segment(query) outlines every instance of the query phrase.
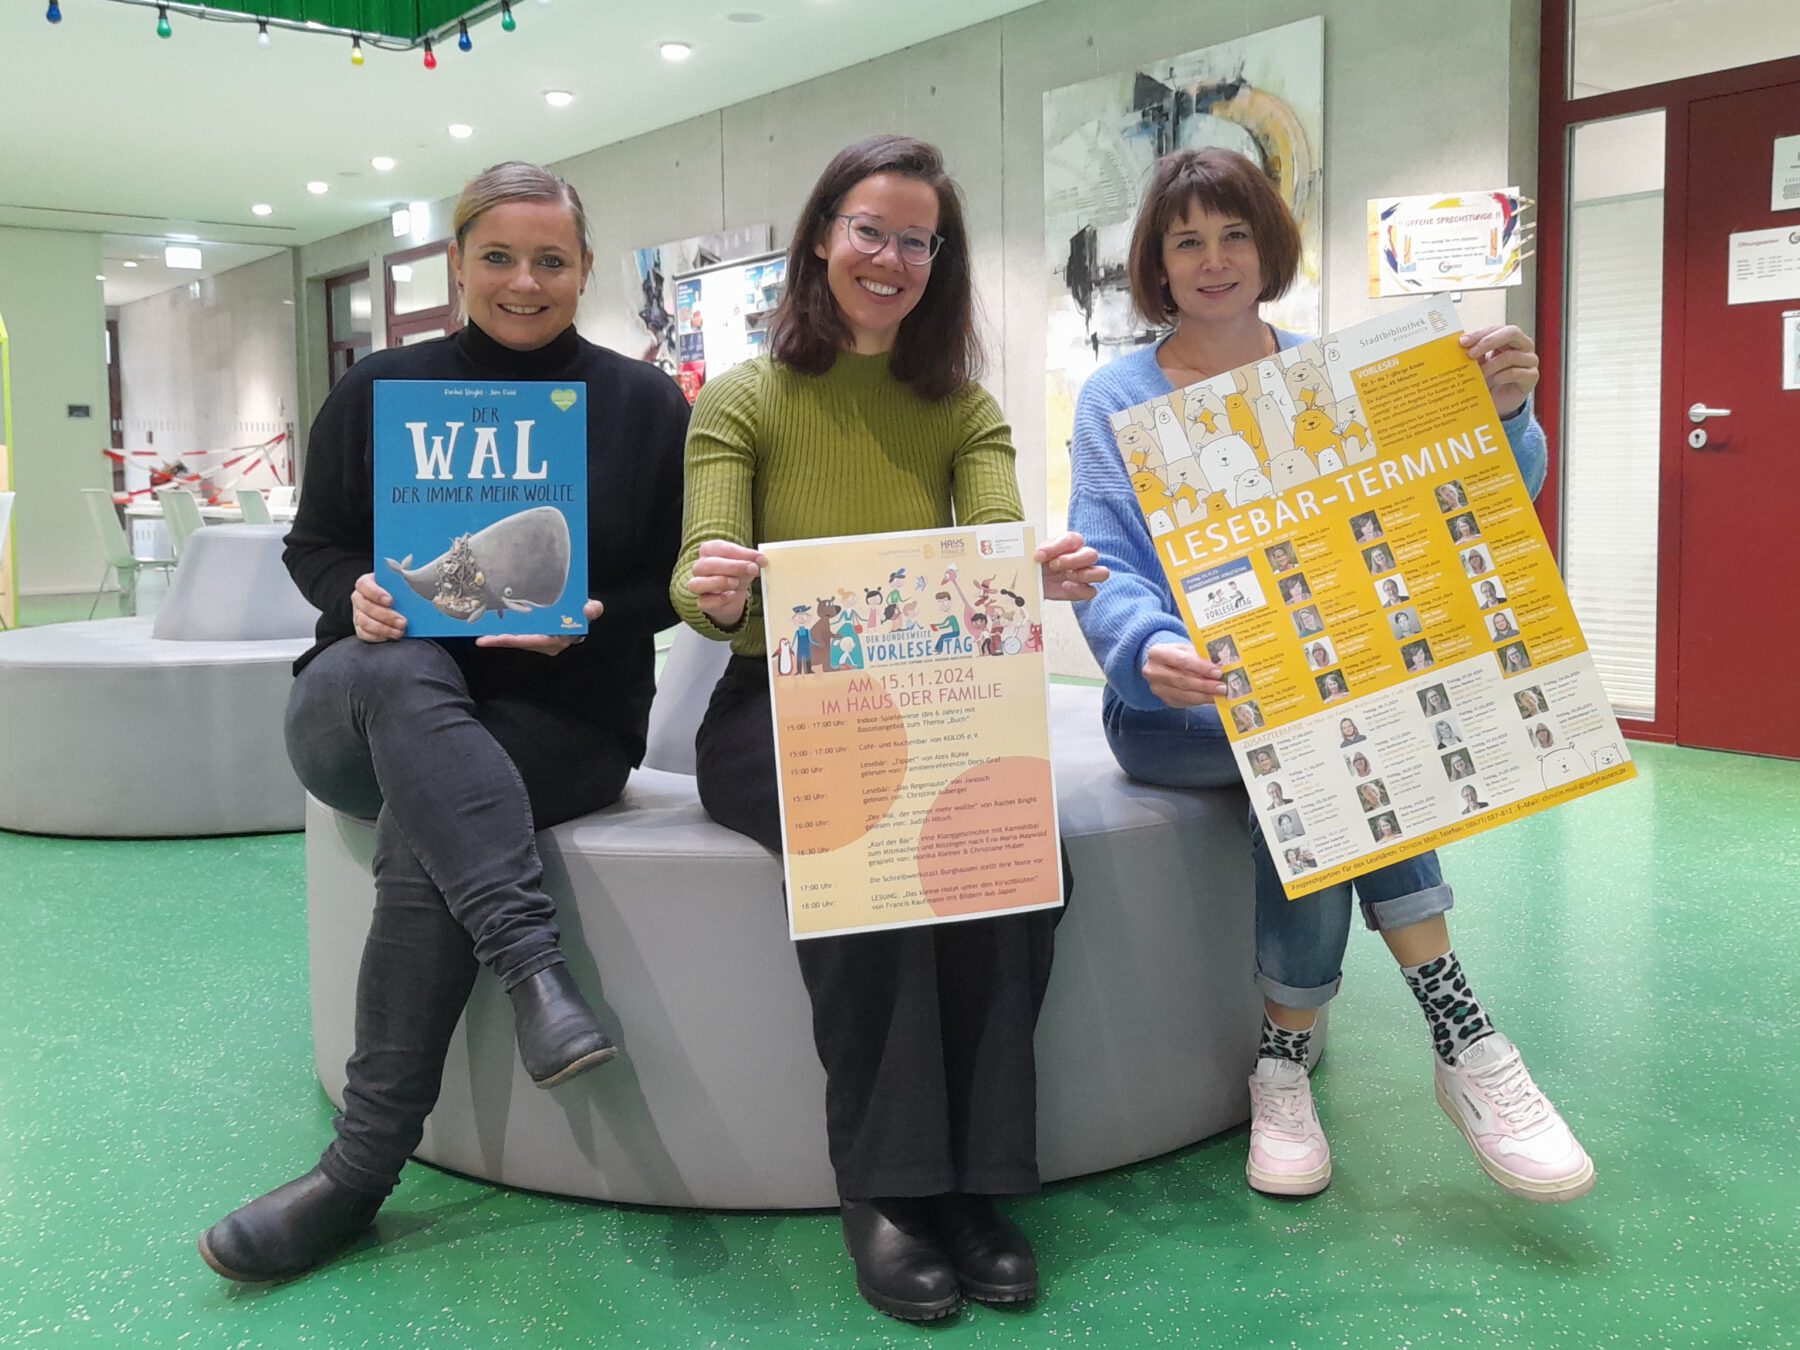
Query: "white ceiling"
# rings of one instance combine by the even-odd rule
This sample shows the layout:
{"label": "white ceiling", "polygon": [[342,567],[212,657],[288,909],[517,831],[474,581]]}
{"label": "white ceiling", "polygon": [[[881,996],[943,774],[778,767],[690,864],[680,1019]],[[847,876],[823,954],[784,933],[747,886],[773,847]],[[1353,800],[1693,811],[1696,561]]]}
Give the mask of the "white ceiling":
{"label": "white ceiling", "polygon": [[281,251],[277,246],[206,242],[202,249],[202,269],[169,269],[164,262],[165,236],[136,236],[106,235],[103,240],[104,303],[109,306],[126,304],[255,262]]}
{"label": "white ceiling", "polygon": [[[423,70],[420,54],[366,50],[366,65],[353,67],[346,39],[276,29],[268,50],[255,46],[255,26],[172,16],[173,38],[157,39],[155,10],[103,0],[61,0],[62,23],[46,23],[44,0],[9,0],[0,10],[5,112],[25,115],[0,119],[0,225],[161,236],[169,230],[262,247],[304,244],[383,218],[394,203],[452,195],[473,173],[502,158],[556,161],[1024,8],[1035,0],[684,0],[679,6],[638,0],[514,0],[518,31],[502,33],[497,16],[472,28],[473,52],[442,43],[436,71]],[[662,60],[657,48],[669,39],[692,43],[693,55],[680,65]],[[541,95],[552,88],[573,92],[573,106],[552,110]],[[370,168],[377,154],[399,161],[388,174]],[[467,141],[448,136],[451,122],[476,129]],[[330,184],[323,197],[306,192],[309,179]],[[259,201],[275,208],[265,220],[250,214]],[[763,15],[762,22],[732,21],[747,12]]]}

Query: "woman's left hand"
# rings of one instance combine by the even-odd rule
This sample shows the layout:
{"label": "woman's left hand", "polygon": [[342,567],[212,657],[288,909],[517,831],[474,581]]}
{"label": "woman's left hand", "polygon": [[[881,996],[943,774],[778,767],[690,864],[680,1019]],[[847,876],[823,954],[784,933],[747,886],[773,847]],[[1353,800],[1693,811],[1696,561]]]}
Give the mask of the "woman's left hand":
{"label": "woman's left hand", "polygon": [[1099,555],[1095,549],[1086,546],[1080,533],[1068,532],[1039,546],[1034,556],[1042,570],[1042,589],[1046,599],[1072,601],[1090,599],[1095,595],[1097,586],[1110,576],[1109,569],[1098,564]]}
{"label": "woman's left hand", "polygon": [[[585,635],[566,637],[550,635],[497,634],[477,638],[475,645],[479,647],[503,647],[531,651],[547,656],[555,656],[582,641]],[[591,624],[601,617],[604,608],[601,601],[590,599],[584,604],[584,615]]]}
{"label": "woman's left hand", "polygon": [[1516,326],[1506,325],[1473,330],[1461,338],[1462,346],[1479,364],[1498,411],[1503,419],[1516,415],[1540,381],[1539,361],[1533,340]]}

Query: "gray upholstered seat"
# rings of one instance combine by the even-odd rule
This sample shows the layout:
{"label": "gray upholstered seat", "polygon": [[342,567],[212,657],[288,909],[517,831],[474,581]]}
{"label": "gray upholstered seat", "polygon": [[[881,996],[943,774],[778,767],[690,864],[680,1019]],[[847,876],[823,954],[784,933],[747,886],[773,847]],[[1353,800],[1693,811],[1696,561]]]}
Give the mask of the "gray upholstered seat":
{"label": "gray upholstered seat", "polygon": [[[650,766],[635,773],[619,805],[540,834],[540,847],[572,966],[618,1034],[621,1059],[549,1094],[534,1087],[516,1062],[509,1007],[493,979],[480,979],[447,1063],[443,1094],[417,1156],[459,1171],[521,1187],[618,1201],[727,1208],[789,1208],[836,1204],[823,1133],[823,1077],[812,1048],[809,1007],[784,927],[780,864],[757,845],[707,820],[688,775]],[[1052,688],[1059,809],[1077,888],[1058,936],[1056,967],[1040,1029],[1040,1154],[1047,1179],[1083,1174],[1163,1153],[1243,1122],[1261,1000],[1252,985],[1252,914],[1244,803],[1237,792],[1161,792],[1125,780],[1100,737],[1097,688]],[[372,827],[308,801],[309,923],[316,1064],[329,1096],[341,1103],[360,950],[372,907]],[[652,727],[652,756],[665,766],[686,755],[723,651],[684,634],[665,674]]]}
{"label": "gray upholstered seat", "polygon": [[0,756],[0,828],[60,835],[135,837],[192,836],[299,829],[304,796],[286,758],[281,724],[294,661],[310,641],[161,641],[152,635],[153,620],[133,618],[53,625],[0,634]]}
{"label": "gray upholstered seat", "polygon": [[300,829],[303,817],[303,792],[288,763],[281,727],[294,660],[309,647],[316,616],[280,565],[283,527],[218,526],[194,535],[157,616],[43,626],[0,635],[0,828],[61,835],[137,837],[211,835]]}

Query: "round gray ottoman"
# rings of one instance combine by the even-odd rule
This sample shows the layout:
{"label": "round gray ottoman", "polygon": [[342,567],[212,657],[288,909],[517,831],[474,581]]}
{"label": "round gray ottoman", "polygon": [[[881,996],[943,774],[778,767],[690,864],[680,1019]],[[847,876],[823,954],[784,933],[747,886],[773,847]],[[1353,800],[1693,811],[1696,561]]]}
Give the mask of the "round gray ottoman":
{"label": "round gray ottoman", "polygon": [[[539,844],[573,970],[622,1043],[621,1058],[550,1093],[535,1088],[517,1062],[509,1005],[492,978],[480,979],[449,1056],[441,1097],[417,1156],[463,1173],[529,1189],[625,1202],[717,1208],[814,1208],[837,1204],[825,1143],[822,1074],[812,1047],[809,1007],[784,925],[780,865],[757,845],[707,820],[689,775],[643,768],[617,806],[539,834]],[[1059,808],[1075,881],[1039,1033],[1040,1161],[1047,1181],[1094,1172],[1161,1154],[1244,1122],[1261,1005],[1253,980],[1251,879],[1243,798],[1237,792],[1164,792],[1125,780],[1099,736],[1098,689],[1052,687]],[[307,883],[316,1068],[329,1096],[340,1103],[352,1040],[355,978],[372,907],[372,825],[307,802]],[[652,727],[678,749],[693,720],[663,711]],[[664,680],[690,703],[707,682],[675,673]]]}

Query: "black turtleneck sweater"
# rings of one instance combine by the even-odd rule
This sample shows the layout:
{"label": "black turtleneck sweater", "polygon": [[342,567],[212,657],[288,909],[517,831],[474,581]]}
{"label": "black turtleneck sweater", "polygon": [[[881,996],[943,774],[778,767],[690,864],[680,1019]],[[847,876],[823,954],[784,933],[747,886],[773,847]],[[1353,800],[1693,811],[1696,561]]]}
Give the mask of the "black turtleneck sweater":
{"label": "black turtleneck sweater", "polygon": [[471,324],[449,338],[376,352],[350,369],[331,390],[311,430],[298,516],[286,540],[285,562],[301,592],[321,611],[315,646],[296,662],[296,675],[329,644],[353,635],[351,597],[357,577],[373,571],[372,386],[377,379],[584,381],[588,422],[589,595],[606,607],[585,641],[552,658],[533,652],[476,647],[472,639],[439,639],[462,668],[476,698],[519,697],[642,737],[654,683],[653,635],[676,621],[667,592],[681,537],[683,449],[689,409],[676,384],[657,368],[590,343],[569,328],[545,347],[523,352],[502,346]]}

